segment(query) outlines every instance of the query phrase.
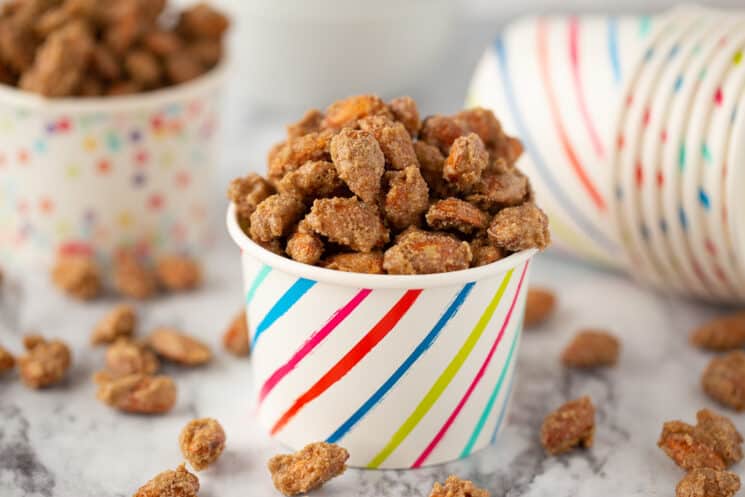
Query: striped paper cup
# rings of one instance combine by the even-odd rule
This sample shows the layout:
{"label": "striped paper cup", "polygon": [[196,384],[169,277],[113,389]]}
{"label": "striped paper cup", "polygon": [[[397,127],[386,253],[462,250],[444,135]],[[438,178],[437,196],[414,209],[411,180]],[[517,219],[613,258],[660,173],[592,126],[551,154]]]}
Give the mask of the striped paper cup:
{"label": "striped paper cup", "polygon": [[109,262],[120,248],[150,257],[177,251],[199,255],[208,247],[214,236],[209,218],[212,179],[218,148],[217,124],[225,71],[222,66],[188,83],[142,94],[112,97],[52,99],[5,86],[0,87],[0,262],[9,266],[39,267],[51,262],[57,252],[76,251],[94,254],[103,264]]}
{"label": "striped paper cup", "polygon": [[252,354],[254,393],[260,423],[278,440],[296,450],[319,439],[340,444],[349,450],[351,466],[370,468],[412,468],[459,459],[494,442],[507,410],[528,284],[529,263],[536,250],[523,251],[489,265],[456,272],[416,276],[373,275],[340,272],[299,263],[274,254],[253,243],[240,229],[232,205],[228,211],[228,231],[241,249]]}

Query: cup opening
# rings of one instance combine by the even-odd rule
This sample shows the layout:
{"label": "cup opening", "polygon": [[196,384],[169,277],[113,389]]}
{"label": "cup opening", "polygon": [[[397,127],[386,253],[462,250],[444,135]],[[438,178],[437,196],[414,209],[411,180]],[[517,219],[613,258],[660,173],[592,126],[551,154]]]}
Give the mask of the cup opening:
{"label": "cup opening", "polygon": [[330,284],[359,288],[420,289],[459,285],[503,274],[533,257],[539,250],[530,249],[515,253],[488,265],[451,272],[422,275],[379,275],[345,272],[304,264],[268,251],[251,240],[242,230],[237,220],[235,205],[231,203],[227,210],[227,227],[232,239],[242,250],[266,265],[296,276]]}

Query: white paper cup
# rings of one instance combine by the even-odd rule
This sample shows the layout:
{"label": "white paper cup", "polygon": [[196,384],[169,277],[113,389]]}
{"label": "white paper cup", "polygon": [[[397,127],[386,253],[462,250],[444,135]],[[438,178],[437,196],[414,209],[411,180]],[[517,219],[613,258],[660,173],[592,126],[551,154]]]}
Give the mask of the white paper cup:
{"label": "white paper cup", "polygon": [[713,256],[726,248],[716,246],[706,231],[704,211],[712,204],[709,194],[703,190],[701,181],[704,164],[704,157],[707,153],[704,147],[704,140],[715,104],[715,93],[725,79],[733,54],[745,44],[745,30],[741,28],[735,31],[718,46],[715,55],[706,66],[697,92],[695,96],[686,134],[682,178],[682,194],[683,206],[688,216],[689,222],[687,236],[693,252],[701,255],[699,261],[703,272],[711,282],[717,295],[721,295],[724,300],[736,300],[737,291],[732,274],[726,274]]}
{"label": "white paper cup", "polygon": [[699,261],[701,254],[695,253],[688,239],[687,233],[689,224],[689,217],[683,204],[681,191],[682,175],[682,162],[685,158],[683,148],[694,98],[700,86],[699,76],[716,52],[721,36],[726,37],[741,28],[736,17],[725,15],[719,23],[718,30],[714,31],[715,36],[707,37],[688,63],[681,74],[673,100],[667,127],[667,140],[664,145],[662,157],[662,168],[665,181],[661,199],[663,216],[667,219],[667,238],[677,260],[681,261],[681,268],[688,276],[688,280],[694,283],[692,292],[704,298],[715,300],[719,295],[703,270]]}
{"label": "white paper cup", "polygon": [[632,260],[631,271],[637,278],[659,288],[667,288],[666,267],[654,258],[648,243],[648,235],[649,229],[640,214],[638,192],[639,184],[644,180],[639,158],[644,126],[648,113],[648,101],[653,94],[659,77],[671,51],[682,35],[686,33],[694,23],[698,12],[693,9],[677,9],[663,24],[658,35],[653,38],[640,60],[640,65],[633,78],[627,84],[624,97],[619,103],[620,111],[618,141],[614,158],[614,173],[615,207],[621,238]]}
{"label": "white paper cup", "polygon": [[242,250],[243,273],[246,286],[246,302],[252,348],[252,363],[259,422],[277,439],[295,450],[320,439],[341,444],[350,452],[350,465],[371,468],[408,468],[445,462],[463,457],[494,442],[507,405],[528,285],[530,261],[536,250],[523,251],[486,266],[456,272],[417,276],[373,275],[340,272],[299,263],[264,250],[249,239],[239,228],[232,205],[227,212],[228,231]]}
{"label": "white paper cup", "polygon": [[[605,198],[608,193],[599,190],[608,183],[602,180],[607,171],[602,162],[594,159],[596,143],[590,138],[577,141],[576,123],[581,123],[583,133],[589,133],[595,116],[589,115],[590,102],[602,101],[611,109],[614,95],[599,96],[596,87],[613,88],[615,76],[621,78],[633,56],[626,52],[636,50],[639,42],[626,46],[629,39],[645,39],[650,22],[634,18],[579,18],[572,37],[570,17],[526,18],[511,25],[482,57],[471,84],[468,105],[480,105],[493,109],[508,132],[520,137],[527,150],[519,165],[529,177],[549,217],[557,248],[607,266],[621,267],[624,263],[605,214],[597,208],[597,197]],[[570,72],[557,77],[555,71],[563,71],[573,48],[578,50]],[[595,78],[604,80],[603,85],[595,85],[594,79],[586,83],[581,79],[588,70],[596,70]],[[576,102],[588,112],[574,109],[570,116],[563,109],[565,102]],[[607,50],[584,53],[584,47],[593,42],[598,46],[606,46]],[[554,34],[565,37],[557,47],[552,42]],[[557,54],[567,57],[566,64],[552,58]],[[584,31],[585,21],[592,28]],[[602,108],[592,110],[603,115]]]}
{"label": "white paper cup", "polygon": [[49,99],[12,88],[0,87],[0,261],[9,265],[21,264],[31,267],[48,264],[58,250],[80,250],[92,253],[106,262],[120,248],[133,249],[145,256],[174,251],[185,251],[198,255],[211,239],[208,211],[213,167],[216,163],[216,129],[224,70],[217,68],[197,80],[178,86],[139,95],[104,98],[75,98]]}
{"label": "white paper cup", "polygon": [[727,230],[727,214],[725,202],[725,175],[727,167],[742,168],[742,163],[726,164],[730,141],[733,139],[732,133],[733,121],[740,96],[745,85],[745,66],[742,62],[743,50],[741,49],[730,59],[730,67],[725,80],[716,91],[710,126],[704,144],[705,149],[702,185],[702,191],[706,193],[709,203],[708,207],[702,210],[706,231],[718,251],[711,254],[716,266],[722,269],[730,278],[737,291],[738,296],[745,302],[745,280],[738,270],[735,253],[737,249]]}
{"label": "white paper cup", "polygon": [[701,17],[693,29],[680,39],[675,52],[670,54],[668,62],[664,66],[655,91],[648,103],[649,114],[643,135],[641,162],[644,180],[639,185],[640,191],[641,215],[648,229],[650,249],[654,251],[656,259],[667,265],[667,279],[670,283],[670,288],[680,292],[705,295],[706,293],[698,289],[699,285],[695,275],[689,276],[683,269],[685,263],[677,258],[668,238],[669,224],[678,220],[665,218],[661,208],[661,197],[666,180],[661,163],[662,150],[668,139],[668,129],[671,103],[679,87],[681,75],[706,39],[713,36],[720,29],[722,17],[713,13]]}

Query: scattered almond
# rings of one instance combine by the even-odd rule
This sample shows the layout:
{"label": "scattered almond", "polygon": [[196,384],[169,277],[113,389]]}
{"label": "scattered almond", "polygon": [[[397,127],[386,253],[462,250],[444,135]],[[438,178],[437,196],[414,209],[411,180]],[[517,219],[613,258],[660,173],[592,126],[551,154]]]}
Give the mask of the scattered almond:
{"label": "scattered almond", "polygon": [[305,493],[318,488],[331,479],[343,473],[346,468],[346,462],[349,456],[347,451],[337,445],[323,442],[317,442],[308,445],[301,450],[293,454],[285,454],[272,457],[267,463],[276,489],[287,496],[292,496]]}
{"label": "scattered almond", "polygon": [[705,323],[693,331],[690,337],[691,344],[704,349],[718,351],[726,351],[741,348],[745,345],[745,312],[739,312],[726,316],[717,318]]}
{"label": "scattered almond", "polygon": [[541,443],[548,454],[555,455],[566,452],[577,446],[589,448],[593,445],[595,426],[595,408],[589,397],[585,396],[566,403],[550,414],[544,420],[541,431]]}
{"label": "scattered almond", "polygon": [[47,341],[39,335],[28,335],[23,338],[27,353],[19,358],[18,362],[21,379],[28,387],[36,389],[48,387],[58,383],[63,380],[71,364],[71,353],[69,347],[63,342],[59,340]]}
{"label": "scattered almond", "polygon": [[240,357],[249,355],[249,344],[247,320],[245,311],[241,311],[233,320],[223,336],[223,345],[225,349],[234,355]]}
{"label": "scattered almond", "polygon": [[555,309],[557,301],[555,294],[550,290],[538,287],[531,287],[528,291],[526,302],[524,325],[527,328],[534,327],[546,321],[553,313]]}
{"label": "scattered almond", "polygon": [[168,470],[160,473],[137,490],[133,497],[197,497],[200,486],[198,478],[185,469],[185,465],[181,464],[176,470]]}
{"label": "scattered almond", "polygon": [[153,350],[160,356],[170,361],[187,366],[195,366],[204,364],[208,362],[212,359],[212,353],[209,347],[205,344],[177,330],[170,328],[158,328],[149,336],[148,343]]}
{"label": "scattered almond", "polygon": [[137,373],[121,377],[114,377],[107,373],[97,373],[94,379],[98,386],[97,398],[106,404],[117,409],[125,412],[143,414],[158,414],[170,411],[175,404],[177,395],[176,385],[169,376],[151,376]]}
{"label": "scattered almond", "polygon": [[606,366],[612,366],[617,363],[620,350],[620,343],[618,339],[606,331],[600,330],[585,330],[578,333],[563,351],[561,358],[563,364],[568,367],[581,368],[590,368]]}
{"label": "scattered almond", "polygon": [[126,338],[131,337],[134,333],[137,322],[137,316],[134,308],[128,305],[123,304],[117,306],[104,316],[94,329],[91,338],[91,343],[95,345],[111,343],[120,338]]}
{"label": "scattered almond", "polygon": [[219,458],[225,448],[226,438],[225,432],[220,424],[217,420],[210,418],[202,418],[190,421],[182,430],[179,437],[179,442],[182,454],[195,470],[200,471],[207,468]]}

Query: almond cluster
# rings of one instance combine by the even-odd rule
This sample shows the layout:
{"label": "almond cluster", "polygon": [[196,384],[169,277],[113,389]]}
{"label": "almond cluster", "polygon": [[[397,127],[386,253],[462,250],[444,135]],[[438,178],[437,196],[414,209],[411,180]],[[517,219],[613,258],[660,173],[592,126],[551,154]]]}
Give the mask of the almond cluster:
{"label": "almond cluster", "polygon": [[469,109],[452,116],[436,115],[420,120],[417,104],[409,97],[396,98],[387,103],[374,95],[360,95],[337,101],[322,112],[313,108],[299,121],[287,127],[287,139],[273,147],[269,153],[266,178],[253,173],[232,182],[227,195],[236,207],[241,226],[251,239],[268,250],[303,263],[344,271],[378,274],[423,274],[453,271],[488,264],[514,252],[532,248],[544,249],[550,242],[546,215],[535,205],[529,181],[514,165],[523,151],[520,141],[505,134],[493,112],[480,108]]}

